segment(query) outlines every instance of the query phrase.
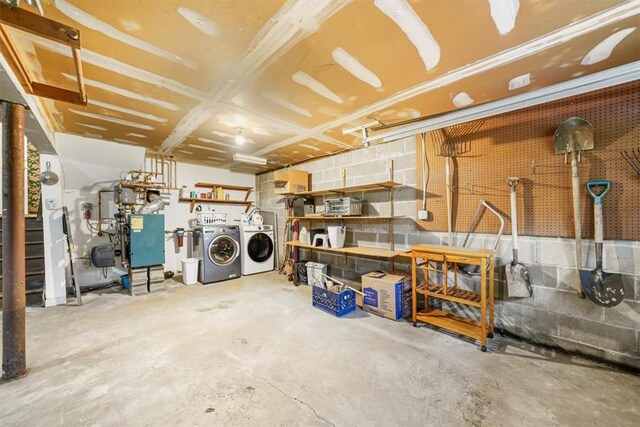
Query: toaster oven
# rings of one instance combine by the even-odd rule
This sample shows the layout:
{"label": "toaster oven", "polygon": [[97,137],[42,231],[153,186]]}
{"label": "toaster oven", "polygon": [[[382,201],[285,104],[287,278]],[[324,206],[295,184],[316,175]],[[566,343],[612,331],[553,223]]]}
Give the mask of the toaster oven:
{"label": "toaster oven", "polygon": [[360,199],[353,197],[343,197],[345,198],[329,199],[325,200],[325,216],[357,216],[362,215],[362,203]]}

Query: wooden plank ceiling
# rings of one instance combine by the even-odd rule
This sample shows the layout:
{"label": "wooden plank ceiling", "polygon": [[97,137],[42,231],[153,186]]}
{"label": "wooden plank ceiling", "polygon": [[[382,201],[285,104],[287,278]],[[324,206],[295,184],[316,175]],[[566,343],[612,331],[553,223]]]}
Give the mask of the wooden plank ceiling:
{"label": "wooden plank ceiling", "polygon": [[[60,131],[142,146],[154,151],[171,153],[183,161],[256,172],[360,146],[362,141],[353,135],[343,135],[342,129],[368,122],[373,118],[388,123],[450,111],[500,99],[640,60],[639,1],[601,0],[520,1],[516,0],[388,0],[311,0],[303,1],[259,0],[144,0],[43,0],[44,16],[81,29],[83,64],[89,102],[86,107],[51,101],[44,102],[53,128]],[[25,35],[13,34],[33,74],[45,82],[73,87],[73,72],[65,53]],[[232,163],[232,153],[255,154],[274,161],[265,167]],[[247,140],[240,146],[233,141],[238,128]],[[21,7],[37,11],[23,1]]]}

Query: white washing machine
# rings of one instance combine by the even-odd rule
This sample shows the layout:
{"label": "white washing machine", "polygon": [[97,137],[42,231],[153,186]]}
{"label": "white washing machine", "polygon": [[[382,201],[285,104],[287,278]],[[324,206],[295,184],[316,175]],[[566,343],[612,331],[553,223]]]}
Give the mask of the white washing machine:
{"label": "white washing machine", "polygon": [[275,247],[273,226],[269,225],[249,225],[240,227],[241,265],[242,275],[248,275],[275,270]]}

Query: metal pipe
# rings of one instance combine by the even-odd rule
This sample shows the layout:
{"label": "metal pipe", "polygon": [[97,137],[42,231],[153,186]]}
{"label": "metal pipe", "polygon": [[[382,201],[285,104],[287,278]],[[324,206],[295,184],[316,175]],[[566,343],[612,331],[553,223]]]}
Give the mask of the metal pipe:
{"label": "metal pipe", "polygon": [[2,185],[3,189],[2,226],[2,260],[3,296],[2,300],[3,316],[2,380],[13,380],[27,375],[25,335],[25,307],[26,303],[25,284],[25,241],[24,180],[24,125],[25,107],[22,105],[2,102],[3,120],[2,134],[3,156]]}

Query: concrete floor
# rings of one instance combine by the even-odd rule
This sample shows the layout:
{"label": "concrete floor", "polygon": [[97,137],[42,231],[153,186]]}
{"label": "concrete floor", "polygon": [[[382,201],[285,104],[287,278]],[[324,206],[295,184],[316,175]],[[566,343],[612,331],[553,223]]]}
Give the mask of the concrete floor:
{"label": "concrete floor", "polygon": [[83,307],[28,308],[28,363],[31,369],[28,378],[0,385],[0,422],[1,426],[112,425],[307,425],[408,425],[505,425],[637,426],[640,415],[640,376],[499,337],[493,338],[489,354],[481,353],[476,345],[437,331],[358,312],[340,320],[311,307],[309,287],[296,288],[275,272],[207,286],[183,286],[169,280],[167,290],[135,298],[119,294],[86,295]]}

